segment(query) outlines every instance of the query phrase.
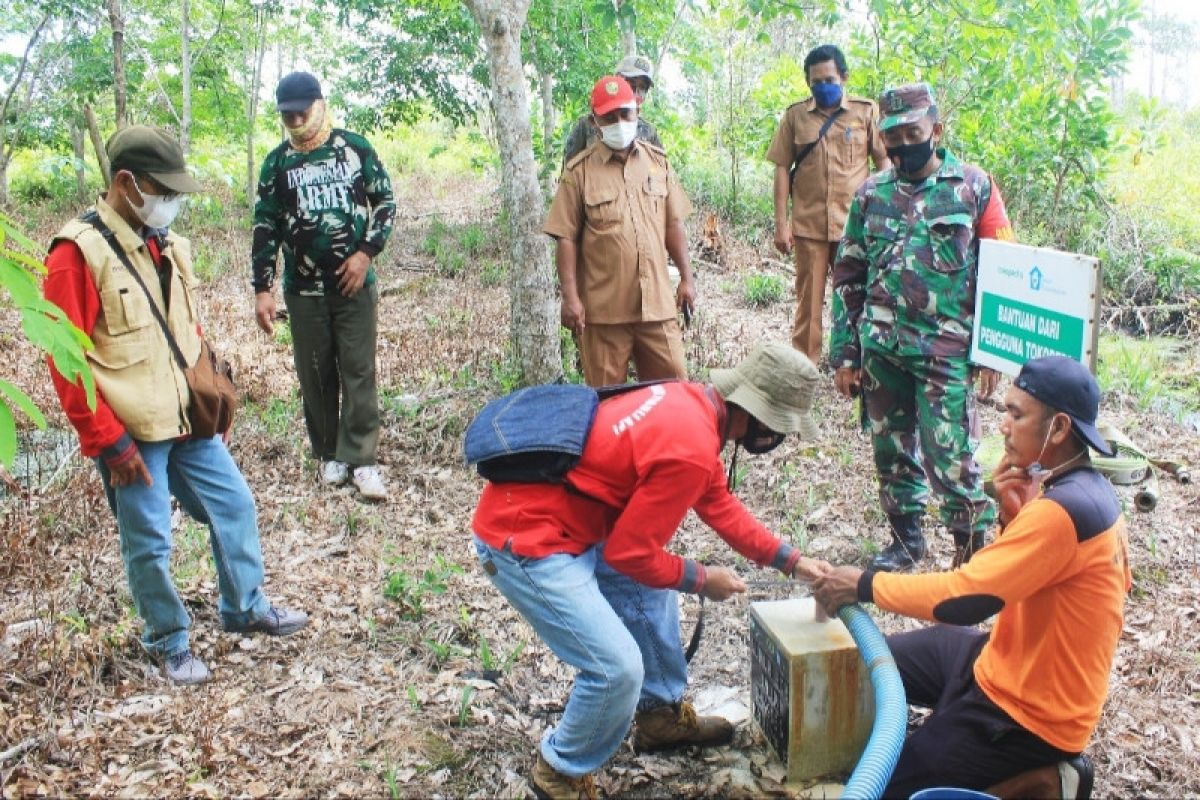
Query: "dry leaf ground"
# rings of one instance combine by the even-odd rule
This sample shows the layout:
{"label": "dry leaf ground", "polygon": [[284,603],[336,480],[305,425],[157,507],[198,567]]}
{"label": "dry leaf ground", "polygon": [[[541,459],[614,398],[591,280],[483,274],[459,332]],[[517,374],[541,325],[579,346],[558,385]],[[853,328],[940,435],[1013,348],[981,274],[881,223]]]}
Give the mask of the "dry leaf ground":
{"label": "dry leaf ground", "polygon": [[[92,466],[75,456],[40,466],[34,491],[4,497],[0,512],[0,784],[4,796],[523,796],[535,742],[561,708],[571,677],[479,573],[470,551],[469,519],[481,483],[459,460],[459,440],[467,420],[503,381],[508,298],[503,287],[484,285],[473,263],[464,277],[443,278],[420,246],[433,220],[495,224],[494,187],[482,181],[410,175],[396,181],[404,205],[393,242],[383,257],[379,360],[384,432],[379,452],[394,493],[387,505],[365,505],[349,491],[320,488],[305,446],[288,345],[259,334],[251,318],[244,231],[212,224],[187,227],[202,258],[231,267],[204,289],[206,329],[220,351],[233,357],[245,399],[231,448],[257,496],[271,598],[311,613],[312,626],[290,639],[241,638],[218,631],[215,584],[203,530],[181,516],[175,530],[177,584],[194,618],[193,647],[216,673],[205,687],[169,686],[142,656],[111,517]],[[1200,795],[1200,759],[1196,750],[1200,669],[1197,532],[1200,489],[1164,478],[1156,511],[1129,514],[1135,580],[1104,717],[1090,752],[1097,765],[1097,796]],[[836,562],[858,562],[884,540],[867,440],[855,430],[853,409],[825,385],[818,398],[819,442],[788,444],[766,457],[746,457],[742,497],[772,528],[809,552]],[[785,339],[792,307],[789,300],[752,310],[741,299],[742,276],[759,270],[790,278],[761,241],[748,246],[727,235],[723,254],[708,253],[699,273],[701,303],[686,344],[694,376],[735,361],[760,338]],[[742,723],[733,747],[663,756],[638,756],[625,747],[600,774],[600,786],[611,795],[737,797],[783,794],[779,769],[750,725]],[[747,600],[784,598],[795,588],[748,566],[691,517],[673,546],[711,563],[735,565],[755,583],[748,598],[709,607],[707,633],[692,669],[693,692],[713,702],[748,698]],[[1196,434],[1170,417],[1137,412],[1136,397],[1108,397],[1105,411],[1150,451],[1200,462]],[[59,428],[65,425],[38,357],[16,336],[0,335],[0,375],[30,388]],[[948,567],[951,546],[945,533],[932,532],[933,567]],[[44,242],[61,216],[48,212],[26,222]],[[885,631],[915,625],[872,611]],[[1001,414],[986,408],[984,430],[995,430]],[[684,598],[688,631],[698,606]]]}

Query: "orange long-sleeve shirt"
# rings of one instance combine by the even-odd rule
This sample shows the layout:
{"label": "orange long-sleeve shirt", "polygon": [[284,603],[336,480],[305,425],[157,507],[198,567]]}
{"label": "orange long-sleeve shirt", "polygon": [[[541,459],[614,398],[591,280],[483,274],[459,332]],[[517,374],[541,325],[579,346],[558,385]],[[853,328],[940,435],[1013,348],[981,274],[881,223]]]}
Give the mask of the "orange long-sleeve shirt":
{"label": "orange long-sleeve shirt", "polygon": [[1018,723],[1053,746],[1068,752],[1082,752],[1095,728],[1107,694],[1108,678],[1123,621],[1123,603],[1131,584],[1124,520],[1113,488],[1099,473],[1084,467],[1064,474],[1047,484],[1042,495],[1025,506],[994,541],[958,571],[916,575],[865,573],[859,585],[859,598],[899,614],[953,624],[975,624],[999,612],[993,630],[974,667],[975,679],[984,693]]}

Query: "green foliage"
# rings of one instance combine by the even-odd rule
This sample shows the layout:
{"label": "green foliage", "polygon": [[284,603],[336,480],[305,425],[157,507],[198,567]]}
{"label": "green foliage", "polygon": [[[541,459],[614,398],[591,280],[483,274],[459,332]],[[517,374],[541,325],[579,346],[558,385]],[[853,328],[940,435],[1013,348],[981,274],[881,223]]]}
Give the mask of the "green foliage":
{"label": "green foliage", "polygon": [[[95,407],[95,384],[91,370],[86,361],[85,352],[93,347],[90,338],[68,320],[61,309],[43,298],[40,286],[40,277],[45,271],[44,266],[29,254],[37,250],[36,245],[24,235],[8,217],[0,213],[0,284],[21,316],[23,331],[32,344],[50,356],[56,369],[69,379],[81,382],[86,389],[89,406]],[[16,453],[16,421],[12,409],[17,408],[40,429],[46,426],[45,418],[22,390],[8,381],[0,380],[0,466],[11,466]]]}
{"label": "green foliage", "polygon": [[753,307],[765,307],[781,301],[787,296],[787,286],[783,279],[777,275],[757,273],[745,276],[743,280],[743,298],[747,304]]}
{"label": "green foliage", "polygon": [[392,570],[384,577],[383,596],[401,606],[401,618],[413,620],[421,619],[425,612],[425,604],[431,595],[443,594],[448,590],[450,577],[462,573],[462,568],[446,561],[440,554],[434,556],[434,565],[417,574],[411,574],[401,569]]}
{"label": "green foliage", "polygon": [[470,265],[479,264],[485,252],[495,258],[499,256],[499,244],[495,232],[478,223],[455,225],[447,224],[439,218],[435,218],[422,244],[421,251],[433,258],[437,272],[444,277],[452,278],[462,276]]}
{"label": "green foliage", "polygon": [[870,0],[870,23],[855,33],[853,86],[873,97],[885,86],[923,79],[934,86],[943,120],[947,125],[946,142],[970,161],[980,164],[997,176],[1021,234],[1023,227],[1041,227],[1046,243],[1070,248],[1075,233],[1098,201],[1104,154],[1111,146],[1115,118],[1107,99],[1108,79],[1121,71],[1132,35],[1130,24],[1138,16],[1138,0],[1053,0],[982,1],[964,5],[956,0]]}
{"label": "green foliage", "polygon": [[470,719],[470,712],[471,704],[475,691],[474,687],[468,684],[463,686],[460,696],[457,719],[457,725],[464,728],[468,723]]}
{"label": "green foliage", "polygon": [[1200,374],[1195,363],[1189,362],[1184,344],[1178,340],[1161,337],[1137,338],[1119,334],[1103,334],[1100,339],[1099,353],[1097,361],[1097,379],[1106,392],[1117,392],[1134,400],[1140,409],[1171,413],[1177,417],[1200,409]]}

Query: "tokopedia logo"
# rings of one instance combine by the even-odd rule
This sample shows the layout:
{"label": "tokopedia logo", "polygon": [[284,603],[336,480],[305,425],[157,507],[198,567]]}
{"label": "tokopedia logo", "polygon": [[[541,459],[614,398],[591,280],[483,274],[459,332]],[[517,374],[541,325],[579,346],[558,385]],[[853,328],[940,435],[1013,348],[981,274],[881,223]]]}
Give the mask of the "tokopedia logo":
{"label": "tokopedia logo", "polygon": [[1020,280],[1024,280],[1024,273],[1019,268],[1003,266],[998,269],[998,273],[1003,276]]}

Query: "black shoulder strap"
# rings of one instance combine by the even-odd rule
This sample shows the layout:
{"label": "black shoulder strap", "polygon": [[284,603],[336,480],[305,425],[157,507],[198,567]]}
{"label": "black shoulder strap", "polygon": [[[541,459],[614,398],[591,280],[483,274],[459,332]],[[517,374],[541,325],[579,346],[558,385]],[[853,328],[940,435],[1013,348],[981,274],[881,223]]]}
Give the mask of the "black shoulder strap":
{"label": "black shoulder strap", "polygon": [[798,167],[824,137],[836,119],[842,114],[845,109],[840,107],[830,115],[821,126],[816,140],[805,145],[797,156],[792,165],[789,174],[789,186],[793,185]]}
{"label": "black shoulder strap", "polygon": [[81,220],[90,224],[102,235],[116,256],[132,275],[145,294],[152,313],[159,325],[165,337],[181,370],[186,370],[189,366],[175,339],[168,328],[167,323],[144,281],[130,261],[127,255],[115,240],[115,234],[93,211],[81,216]]}

